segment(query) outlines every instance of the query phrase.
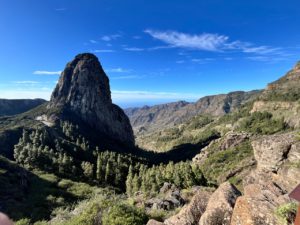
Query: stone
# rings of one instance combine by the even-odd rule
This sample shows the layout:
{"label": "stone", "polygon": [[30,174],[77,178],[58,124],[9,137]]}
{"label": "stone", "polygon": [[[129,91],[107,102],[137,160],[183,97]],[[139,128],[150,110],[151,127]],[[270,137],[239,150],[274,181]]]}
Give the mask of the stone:
{"label": "stone", "polygon": [[225,225],[230,224],[230,221],[233,210],[236,200],[242,194],[236,189],[237,188],[228,182],[224,182],[226,183],[221,184],[217,190],[213,193],[208,202],[208,204],[204,213],[201,217],[199,223],[199,225]]}
{"label": "stone", "polygon": [[148,221],[147,225],[164,225],[164,223],[157,221],[153,219],[152,219]]}
{"label": "stone", "polygon": [[228,132],[225,137],[221,144],[220,149],[223,150],[230,149],[228,148],[234,147],[240,144],[246,140],[248,140],[250,136],[251,135],[245,132],[238,133],[232,132]]}
{"label": "stone", "polygon": [[295,141],[294,135],[290,133],[286,134],[279,134],[267,136],[264,136],[256,140],[251,143],[254,151],[254,155],[257,162],[257,168],[263,170],[273,172],[277,172],[279,168],[284,162],[286,160],[292,145]]}
{"label": "stone", "polygon": [[211,193],[206,191],[202,191],[200,190],[194,195],[189,204],[185,205],[180,211],[179,213],[165,220],[164,224],[169,225],[190,225],[197,224],[200,218],[204,212],[206,208]]}

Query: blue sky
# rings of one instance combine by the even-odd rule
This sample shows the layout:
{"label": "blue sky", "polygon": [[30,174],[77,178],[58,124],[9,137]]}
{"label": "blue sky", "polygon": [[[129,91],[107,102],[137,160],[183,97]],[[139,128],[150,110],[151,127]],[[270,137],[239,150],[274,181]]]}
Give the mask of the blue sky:
{"label": "blue sky", "polygon": [[285,74],[300,58],[300,16],[299,12],[300,1],[264,0],[243,1],[239,0],[163,0],[93,0],[0,0],[0,98],[44,98],[48,99],[59,77],[59,73],[76,54],[84,52],[91,52],[97,55],[110,79],[113,101],[123,107],[136,106],[181,100],[193,101],[203,96],[239,90],[261,89],[268,83]]}

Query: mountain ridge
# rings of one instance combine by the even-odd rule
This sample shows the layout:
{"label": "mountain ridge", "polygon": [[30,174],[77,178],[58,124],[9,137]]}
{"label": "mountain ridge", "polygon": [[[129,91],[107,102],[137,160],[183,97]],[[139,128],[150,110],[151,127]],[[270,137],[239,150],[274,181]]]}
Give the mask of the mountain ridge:
{"label": "mountain ridge", "polygon": [[250,92],[239,91],[231,92],[227,94],[221,94],[208,96],[204,96],[194,103],[190,103],[185,101],[181,101],[163,104],[152,106],[146,106],[139,108],[130,108],[124,109],[130,120],[136,135],[146,134],[159,129],[173,126],[179,124],[188,120],[197,115],[202,114],[209,114],[215,116],[221,116],[233,111],[241,106],[247,102],[252,100],[258,96],[261,92],[261,90],[248,91]]}
{"label": "mountain ridge", "polygon": [[0,116],[10,116],[22,113],[34,108],[46,102],[46,100],[42,99],[0,99]]}

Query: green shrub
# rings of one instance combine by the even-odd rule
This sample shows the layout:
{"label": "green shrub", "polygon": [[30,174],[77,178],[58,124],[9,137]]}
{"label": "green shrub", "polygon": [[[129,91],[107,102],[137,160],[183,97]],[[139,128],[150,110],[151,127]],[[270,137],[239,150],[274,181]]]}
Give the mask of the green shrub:
{"label": "green shrub", "polygon": [[144,212],[140,209],[135,208],[135,207],[123,204],[119,204],[112,206],[103,217],[102,221],[104,225],[142,225],[147,223],[148,219],[148,218]]}
{"label": "green shrub", "polygon": [[15,225],[31,225],[30,219],[26,218],[25,218],[23,219],[22,219],[16,222]]}
{"label": "green shrub", "polygon": [[[239,163],[241,163],[243,159],[249,158],[253,155],[253,151],[251,145],[249,141],[246,141],[235,147],[222,151],[218,151],[214,153],[212,153],[204,163],[200,167],[205,177],[208,181],[210,183],[214,183],[218,182],[220,176],[223,176],[231,170],[235,169]],[[233,184],[238,179],[232,179]]]}
{"label": "green shrub", "polygon": [[282,117],[282,119],[273,119],[273,117],[271,113],[267,112],[254,112],[244,120],[242,122],[239,128],[239,130],[245,131],[256,134],[273,134],[280,131],[287,129],[287,125],[284,121]]}
{"label": "green shrub", "polygon": [[94,224],[96,220],[97,215],[100,210],[100,205],[95,203],[90,203],[92,204],[88,204],[88,205],[84,211],[78,215],[67,221],[62,223],[61,225],[85,225]]}
{"label": "green shrub", "polygon": [[283,205],[282,205],[277,208],[275,212],[276,215],[283,225],[292,225],[296,215],[297,211],[297,204],[295,203],[288,203]]}

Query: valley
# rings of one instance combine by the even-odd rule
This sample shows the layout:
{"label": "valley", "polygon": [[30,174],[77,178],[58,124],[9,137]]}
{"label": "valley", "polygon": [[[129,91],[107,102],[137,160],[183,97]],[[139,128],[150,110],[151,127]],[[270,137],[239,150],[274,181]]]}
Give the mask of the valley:
{"label": "valley", "polygon": [[200,224],[205,225],[240,225],[242,220],[254,225],[274,225],[291,224],[295,216],[295,203],[287,196],[300,179],[299,99],[300,71],[299,63],[283,77],[268,85],[266,89],[259,91],[243,92],[239,91],[226,94],[204,97],[194,103],[178,102],[139,108],[122,109],[111,102],[109,79],[95,55],[88,53],[78,55],[67,64],[53,93],[50,101],[15,115],[7,115],[0,117],[0,209],[19,225],[61,225],[99,224],[107,225],[128,224],[169,225],[173,224],[182,225]]}

